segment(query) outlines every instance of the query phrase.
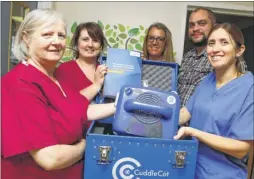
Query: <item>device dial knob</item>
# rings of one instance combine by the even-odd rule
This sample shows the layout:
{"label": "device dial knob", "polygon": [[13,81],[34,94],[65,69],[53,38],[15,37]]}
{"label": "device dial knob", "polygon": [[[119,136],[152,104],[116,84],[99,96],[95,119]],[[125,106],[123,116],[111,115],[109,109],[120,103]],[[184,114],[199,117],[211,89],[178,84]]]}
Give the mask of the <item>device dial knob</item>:
{"label": "device dial knob", "polygon": [[126,88],[125,90],[125,94],[128,96],[132,94],[133,90],[130,88]]}

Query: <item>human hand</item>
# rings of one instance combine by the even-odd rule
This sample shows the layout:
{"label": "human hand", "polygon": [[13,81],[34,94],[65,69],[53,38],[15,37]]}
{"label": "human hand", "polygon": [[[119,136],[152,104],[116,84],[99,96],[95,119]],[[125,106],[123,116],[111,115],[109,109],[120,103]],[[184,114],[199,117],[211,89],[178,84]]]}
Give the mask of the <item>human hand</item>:
{"label": "human hand", "polygon": [[79,147],[81,151],[84,151],[86,146],[86,140],[82,138],[80,141],[75,144],[75,145]]}
{"label": "human hand", "polygon": [[84,145],[85,143],[86,145],[86,141],[83,137],[79,142],[79,143]]}
{"label": "human hand", "polygon": [[194,136],[195,129],[191,127],[182,127],[178,130],[177,135],[176,134],[173,138],[176,140],[178,140],[183,138],[187,136]]}
{"label": "human hand", "polygon": [[82,147],[86,145],[86,140],[82,138],[83,139],[81,139],[74,144],[73,145]]}
{"label": "human hand", "polygon": [[94,83],[100,87],[101,87],[104,81],[105,75],[107,73],[108,67],[104,64],[100,65],[99,65],[96,70],[95,73],[94,79]]}

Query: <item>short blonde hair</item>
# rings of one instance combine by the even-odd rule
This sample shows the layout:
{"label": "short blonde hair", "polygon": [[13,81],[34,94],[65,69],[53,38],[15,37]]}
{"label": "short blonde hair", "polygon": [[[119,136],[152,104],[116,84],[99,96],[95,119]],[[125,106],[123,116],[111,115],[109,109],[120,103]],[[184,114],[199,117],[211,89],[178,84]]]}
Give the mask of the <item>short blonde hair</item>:
{"label": "short blonde hair", "polygon": [[65,26],[65,32],[66,30],[66,24],[63,19],[62,15],[55,11],[48,9],[36,9],[27,14],[19,27],[15,37],[14,48],[14,52],[13,52],[18,61],[27,60],[29,57],[27,45],[25,43],[23,39],[24,32],[26,32],[28,36],[31,36],[37,29],[43,27],[41,26],[50,25],[55,23],[58,21],[62,21]]}

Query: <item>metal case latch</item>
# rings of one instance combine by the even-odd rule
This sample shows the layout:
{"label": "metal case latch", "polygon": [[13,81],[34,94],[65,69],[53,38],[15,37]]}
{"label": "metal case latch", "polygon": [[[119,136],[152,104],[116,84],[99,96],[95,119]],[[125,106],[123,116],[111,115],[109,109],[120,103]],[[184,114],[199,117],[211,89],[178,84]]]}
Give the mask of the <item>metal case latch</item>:
{"label": "metal case latch", "polygon": [[185,163],[186,153],[185,151],[175,151],[175,155],[176,163],[175,167],[178,168],[184,168]]}
{"label": "metal case latch", "polygon": [[98,163],[99,164],[109,164],[110,160],[109,162],[109,154],[111,150],[111,146],[99,146],[100,157]]}

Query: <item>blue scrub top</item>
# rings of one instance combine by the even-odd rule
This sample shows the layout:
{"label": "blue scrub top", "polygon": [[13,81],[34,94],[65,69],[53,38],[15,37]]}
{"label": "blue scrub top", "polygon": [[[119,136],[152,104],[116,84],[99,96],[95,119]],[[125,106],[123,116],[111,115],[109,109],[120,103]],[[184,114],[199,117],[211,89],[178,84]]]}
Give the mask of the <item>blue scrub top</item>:
{"label": "blue scrub top", "polygon": [[[196,89],[195,92],[189,100],[186,106],[192,117],[191,118],[190,126],[197,129],[213,134],[239,140],[253,140],[253,128],[254,106],[253,85],[254,85],[252,72],[249,72],[229,82],[220,88],[216,89],[216,83],[215,72],[210,72]],[[243,161],[211,148],[201,142],[200,142],[198,154],[196,171],[195,175],[195,179],[242,179],[247,178],[247,167]]]}

